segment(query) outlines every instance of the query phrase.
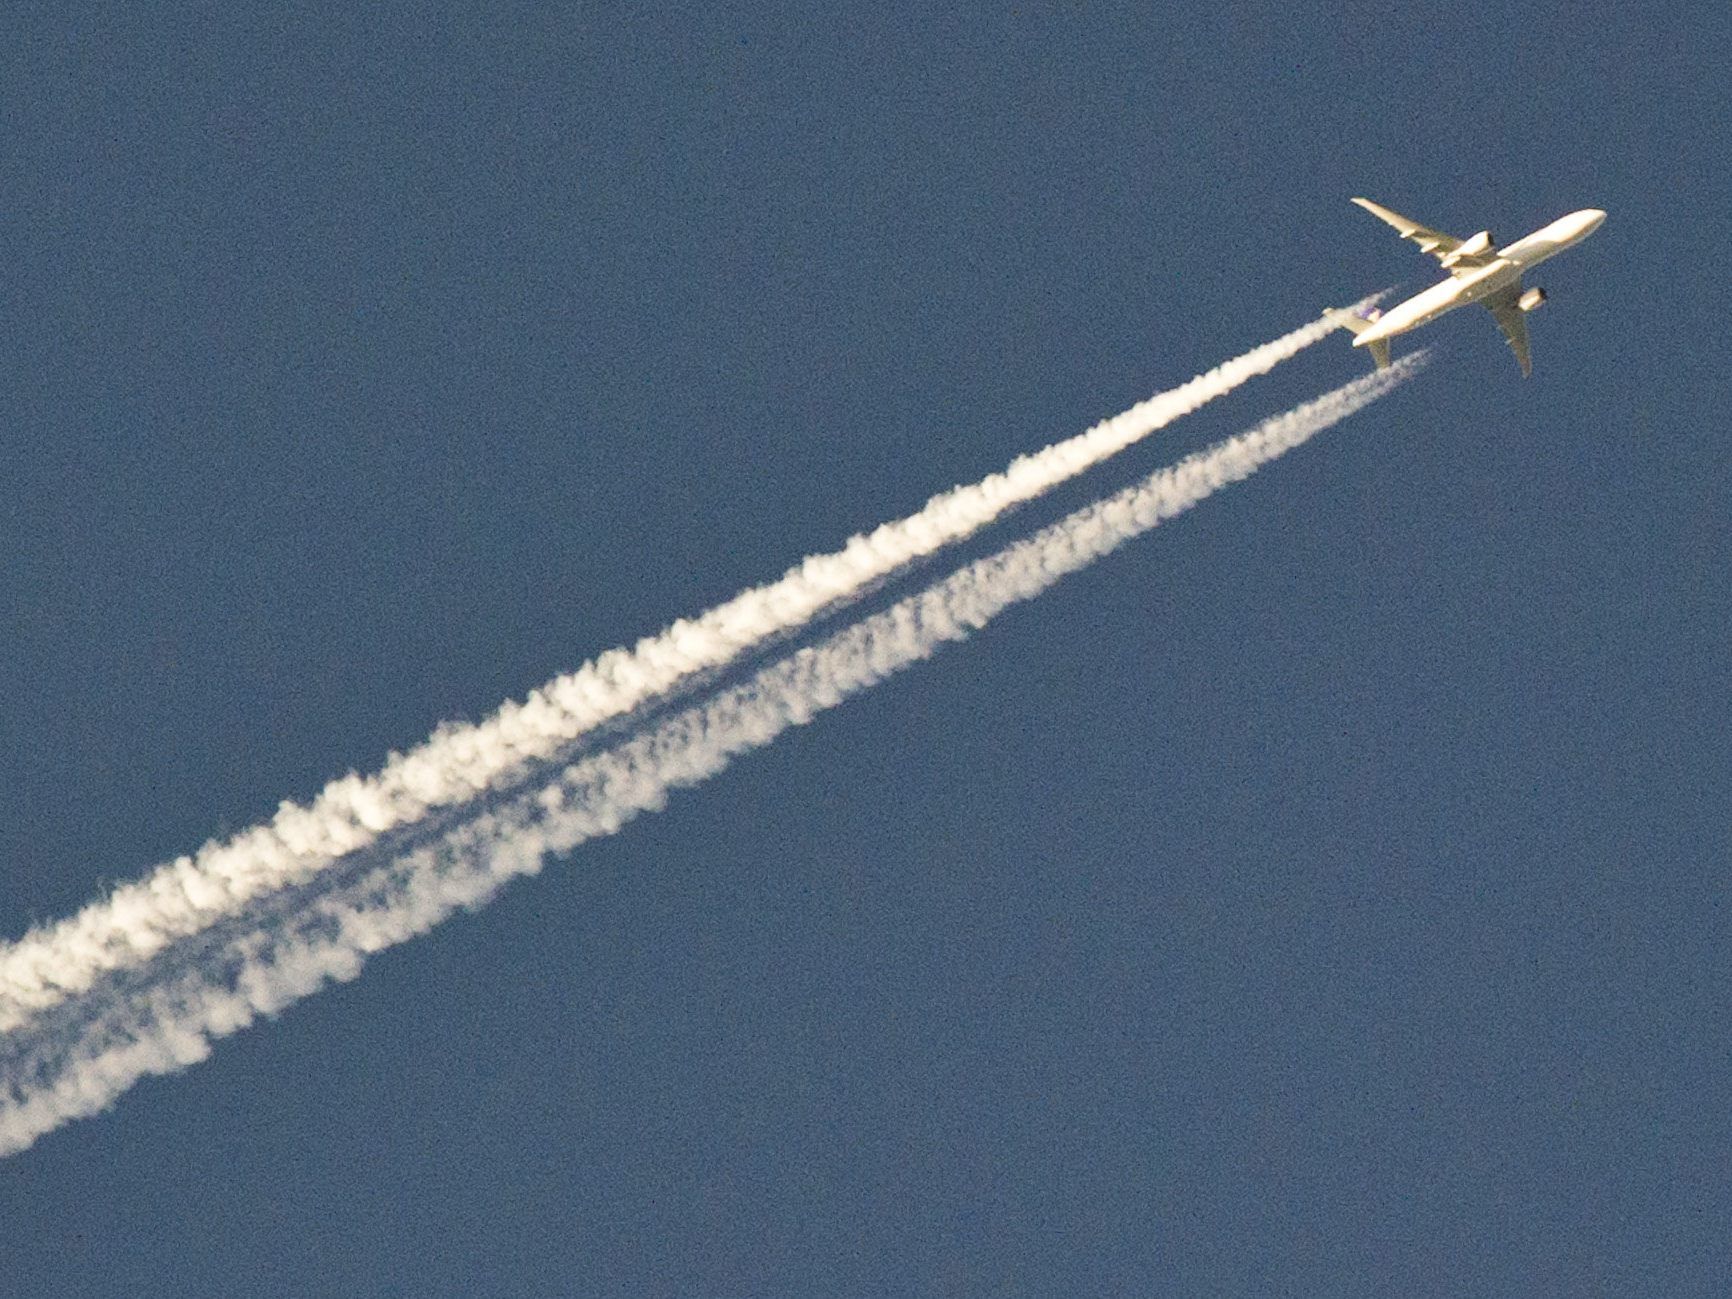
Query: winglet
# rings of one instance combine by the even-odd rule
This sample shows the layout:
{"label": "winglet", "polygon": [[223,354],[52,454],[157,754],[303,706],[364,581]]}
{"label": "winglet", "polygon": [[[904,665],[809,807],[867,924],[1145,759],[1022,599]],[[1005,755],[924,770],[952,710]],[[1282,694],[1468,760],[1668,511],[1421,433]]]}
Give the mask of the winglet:
{"label": "winglet", "polygon": [[1404,233],[1417,227],[1417,223],[1367,198],[1355,196],[1350,201],[1366,210]]}

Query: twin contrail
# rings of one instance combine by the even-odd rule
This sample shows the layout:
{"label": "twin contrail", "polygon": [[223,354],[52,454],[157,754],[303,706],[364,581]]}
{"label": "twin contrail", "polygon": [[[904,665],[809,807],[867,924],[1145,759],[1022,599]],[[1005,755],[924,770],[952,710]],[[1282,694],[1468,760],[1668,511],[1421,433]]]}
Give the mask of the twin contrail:
{"label": "twin contrail", "polygon": [[476,724],[444,724],[422,746],[391,757],[377,775],[338,778],[306,805],[284,802],[270,821],[168,863],[67,918],[0,946],[0,1034],[18,1028],[37,1014],[89,989],[107,973],[143,966],[170,945],[238,913],[253,899],[311,879],[331,864],[440,809],[510,786],[534,764],[557,756],[570,742],[852,599],[901,568],[957,540],[1291,357],[1333,332],[1325,319],[1278,338],[1045,450],[1016,459],[1004,472],[933,497],[917,514],[853,538],[838,551],[809,557],[773,583],[752,588],[694,619],[680,621],[629,649],[612,650]]}
{"label": "twin contrail", "polygon": [[222,945],[177,960],[168,951],[131,986],[104,983],[62,1024],[48,1021],[21,1034],[0,1088],[0,1155],[23,1149],[48,1130],[102,1109],[141,1077],[175,1071],[208,1055],[211,1043],[333,982],[354,978],[367,956],[426,931],[459,908],[483,905],[509,878],[538,872],[547,857],[614,831],[640,813],[663,806],[670,791],[700,782],[778,735],[978,629],[1012,604],[1022,602],[1360,409],[1412,375],[1425,361],[1420,352],[1173,465],[763,669],[744,681],[499,800],[423,843],[356,874],[337,872],[275,914],[262,904],[230,921]]}

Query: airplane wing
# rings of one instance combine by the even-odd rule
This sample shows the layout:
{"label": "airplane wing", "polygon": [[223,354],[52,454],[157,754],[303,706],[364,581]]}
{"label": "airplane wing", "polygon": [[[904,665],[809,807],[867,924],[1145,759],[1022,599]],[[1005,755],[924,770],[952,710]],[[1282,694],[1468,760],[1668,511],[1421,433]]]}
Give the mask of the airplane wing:
{"label": "airplane wing", "polygon": [[1489,236],[1482,233],[1467,241],[1461,240],[1440,231],[1426,227],[1398,213],[1362,197],[1353,197],[1352,201],[1398,231],[1402,238],[1411,240],[1423,251],[1436,257],[1447,268],[1456,274],[1483,264],[1494,254]]}
{"label": "airplane wing", "polygon": [[1457,249],[1462,241],[1444,233],[1424,226],[1400,214],[1362,197],[1355,197],[1350,200],[1398,231],[1402,238],[1414,241],[1422,251],[1437,256],[1440,260]]}
{"label": "airplane wing", "polygon": [[1525,314],[1518,304],[1521,292],[1519,284],[1482,301],[1489,309],[1512,349],[1525,378],[1531,375],[1531,360]]}

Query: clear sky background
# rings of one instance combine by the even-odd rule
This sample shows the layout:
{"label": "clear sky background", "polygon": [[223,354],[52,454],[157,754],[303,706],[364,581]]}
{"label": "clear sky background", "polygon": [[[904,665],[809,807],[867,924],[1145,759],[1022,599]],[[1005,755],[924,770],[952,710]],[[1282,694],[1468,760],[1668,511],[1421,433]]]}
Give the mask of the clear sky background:
{"label": "clear sky background", "polygon": [[[857,6],[73,5],[14,7],[0,58],[0,735],[0,932],[11,938],[168,858],[626,642],[1372,289],[1432,282],[1436,266],[1345,200],[1363,193],[1446,231],[1511,239],[1573,208],[1607,209],[1601,232],[1543,269],[1529,382],[1481,311],[1430,326],[1438,363],[1368,412],[915,669],[322,994],[0,1165],[0,1291],[22,1295],[1717,1294],[1732,1274],[1728,578],[1732,13],[1722,4],[1445,7],[1050,5],[857,13]],[[976,540],[972,555],[1361,371],[1342,335]]]}

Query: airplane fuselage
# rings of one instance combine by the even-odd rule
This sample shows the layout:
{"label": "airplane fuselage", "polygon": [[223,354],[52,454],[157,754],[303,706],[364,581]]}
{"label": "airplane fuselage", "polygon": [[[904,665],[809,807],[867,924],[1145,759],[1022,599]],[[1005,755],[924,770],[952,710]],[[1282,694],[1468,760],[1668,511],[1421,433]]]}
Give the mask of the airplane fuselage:
{"label": "airplane fuselage", "polygon": [[1417,328],[1456,308],[1491,297],[1517,284],[1527,270],[1586,238],[1606,219],[1604,211],[1586,208],[1563,217],[1497,252],[1496,257],[1484,266],[1465,271],[1427,289],[1383,313],[1374,324],[1355,335],[1352,346],[1365,346]]}

